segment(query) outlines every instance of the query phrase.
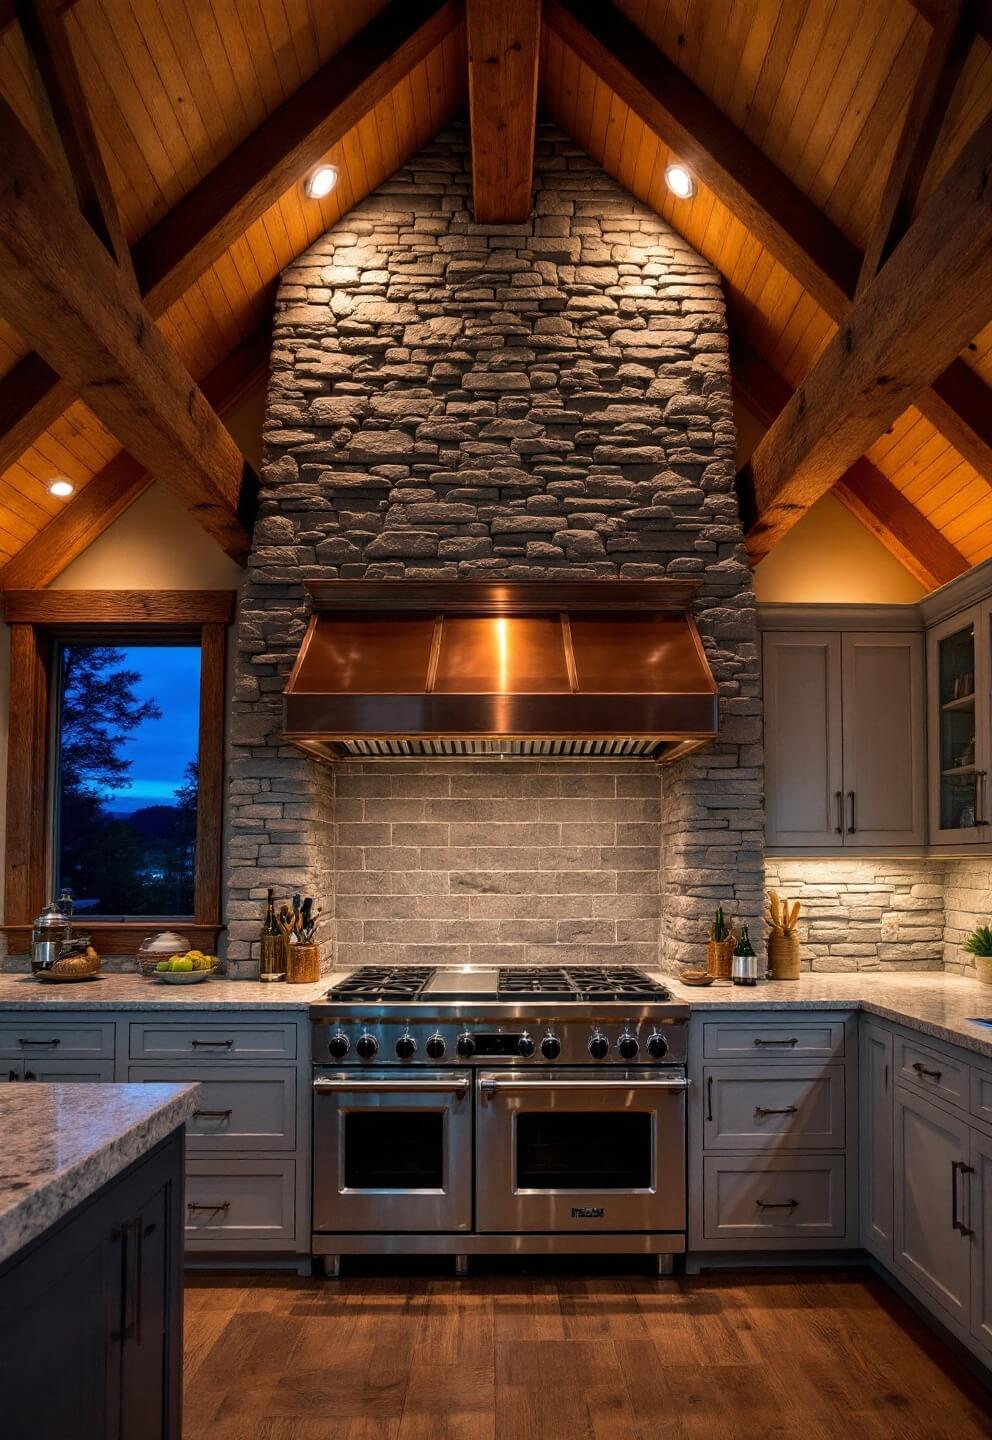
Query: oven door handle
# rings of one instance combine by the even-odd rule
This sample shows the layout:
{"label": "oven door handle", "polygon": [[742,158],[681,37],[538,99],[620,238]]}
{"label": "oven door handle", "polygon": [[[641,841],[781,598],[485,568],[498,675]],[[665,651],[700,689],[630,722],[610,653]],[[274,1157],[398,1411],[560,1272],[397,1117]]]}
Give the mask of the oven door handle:
{"label": "oven door handle", "polygon": [[484,1078],[479,1081],[480,1091],[487,1092],[503,1090],[528,1091],[585,1090],[625,1090],[686,1091],[692,1083],[688,1078],[616,1080],[591,1078],[575,1080],[545,1079],[518,1079]]}
{"label": "oven door handle", "polygon": [[448,1079],[431,1079],[412,1076],[401,1079],[372,1080],[364,1078],[359,1071],[354,1077],[316,1077],[313,1081],[313,1091],[318,1094],[348,1091],[403,1093],[444,1092],[460,1094],[468,1093],[471,1081],[465,1077],[452,1077]]}

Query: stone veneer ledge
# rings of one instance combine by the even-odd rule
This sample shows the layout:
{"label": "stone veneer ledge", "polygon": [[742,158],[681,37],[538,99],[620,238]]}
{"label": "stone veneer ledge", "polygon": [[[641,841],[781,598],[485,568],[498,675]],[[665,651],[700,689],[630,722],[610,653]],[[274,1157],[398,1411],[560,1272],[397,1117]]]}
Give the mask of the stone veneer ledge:
{"label": "stone veneer ledge", "polygon": [[[324,907],[323,943],[329,963],[478,961],[675,963],[702,957],[709,915],[720,901],[760,926],[764,816],[755,612],[734,487],[734,438],[724,297],[715,271],[656,215],[633,199],[558,131],[538,128],[534,215],[526,225],[473,225],[468,132],[457,126],[426,147],[283,272],[277,299],[260,511],[240,614],[229,859],[229,955],[251,954],[266,885],[317,893]],[[303,580],[327,577],[562,578],[611,579],[690,575],[701,582],[695,614],[721,694],[721,738],[698,755],[661,770],[649,765],[320,765],[279,743],[282,690],[307,622]]]}

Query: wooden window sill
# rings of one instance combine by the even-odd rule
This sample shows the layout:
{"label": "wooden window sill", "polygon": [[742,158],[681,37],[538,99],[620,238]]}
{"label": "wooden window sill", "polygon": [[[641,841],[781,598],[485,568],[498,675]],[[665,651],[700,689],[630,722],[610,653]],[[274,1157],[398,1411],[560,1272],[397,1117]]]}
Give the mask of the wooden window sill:
{"label": "wooden window sill", "polygon": [[[210,954],[215,954],[218,939],[225,926],[219,923],[206,925],[175,918],[158,918],[147,920],[118,922],[99,919],[87,924],[84,916],[75,916],[72,927],[76,933],[90,936],[91,943],[101,956],[133,956],[145,937],[163,930],[175,930],[189,940],[192,947]],[[7,952],[12,955],[31,954],[31,926],[11,924],[0,924],[0,933],[7,937]]]}

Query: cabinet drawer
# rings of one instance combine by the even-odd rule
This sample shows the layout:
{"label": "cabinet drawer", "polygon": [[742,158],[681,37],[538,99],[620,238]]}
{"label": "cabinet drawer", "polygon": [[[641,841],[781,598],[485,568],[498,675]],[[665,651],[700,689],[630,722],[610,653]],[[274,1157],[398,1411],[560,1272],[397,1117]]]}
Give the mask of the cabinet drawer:
{"label": "cabinet drawer", "polygon": [[704,1072],[704,1149],[711,1150],[814,1149],[843,1149],[845,1144],[845,1074],[843,1065],[819,1066],[754,1065],[709,1067]]}
{"label": "cabinet drawer", "polygon": [[[108,1083],[114,1080],[114,1059],[76,1060],[48,1057],[47,1053],[24,1061],[21,1067],[21,1077],[26,1081],[36,1081],[40,1083]],[[8,1071],[4,1069],[3,1074],[7,1075]]]}
{"label": "cabinet drawer", "polygon": [[295,1236],[295,1163],[290,1160],[229,1161],[188,1159],[186,1166],[185,1212],[185,1233],[187,1241],[242,1241],[245,1248],[267,1248],[274,1242],[291,1242]]}
{"label": "cabinet drawer", "polygon": [[992,1124],[992,1072],[987,1072],[976,1069],[971,1069],[971,1111],[972,1115],[988,1124]]}
{"label": "cabinet drawer", "polygon": [[845,1233],[845,1159],[840,1155],[783,1158],[731,1157],[716,1156],[704,1158],[704,1231],[707,1239],[732,1241],[756,1238],[810,1240],[842,1238]]}
{"label": "cabinet drawer", "polygon": [[0,1057],[86,1059],[104,1057],[113,1060],[115,1027],[113,1023],[46,1024],[16,1020],[0,1022]]}
{"label": "cabinet drawer", "polygon": [[964,1062],[949,1058],[946,1054],[928,1047],[906,1037],[895,1035],[894,1069],[897,1079],[910,1086],[917,1092],[937,1096],[958,1107],[967,1110],[971,1105],[970,1082],[970,1067]]}
{"label": "cabinet drawer", "polygon": [[842,1019],[817,1021],[804,1020],[796,1024],[789,1018],[775,1018],[772,1022],[708,1021],[704,1023],[704,1059],[788,1059],[835,1058],[844,1056],[844,1023]]}
{"label": "cabinet drawer", "polygon": [[[232,1064],[228,1066],[183,1066],[182,1080],[200,1082],[201,1092],[197,1109],[186,1125],[187,1150],[191,1155],[201,1152],[294,1150],[296,1141],[296,1068],[282,1067],[257,1068]],[[178,1073],[171,1066],[130,1065],[128,1077],[130,1081],[175,1081]]]}
{"label": "cabinet drawer", "polygon": [[213,1021],[202,1024],[185,1023],[181,1025],[136,1023],[130,1026],[130,1058],[137,1060],[146,1059],[177,1060],[191,1057],[201,1061],[296,1059],[296,1027],[293,1023],[248,1025],[237,1024],[225,1025]]}

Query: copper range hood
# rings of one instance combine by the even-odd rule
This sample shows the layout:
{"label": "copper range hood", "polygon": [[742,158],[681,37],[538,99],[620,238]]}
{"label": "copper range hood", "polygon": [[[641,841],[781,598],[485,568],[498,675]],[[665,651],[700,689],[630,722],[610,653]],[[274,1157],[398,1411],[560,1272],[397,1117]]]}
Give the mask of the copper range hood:
{"label": "copper range hood", "polygon": [[583,582],[401,581],[315,581],[306,585],[313,604],[309,627],[284,695],[286,740],[324,759],[672,759],[698,747],[718,733],[717,690],[688,608],[697,587],[691,582],[668,580]]}

